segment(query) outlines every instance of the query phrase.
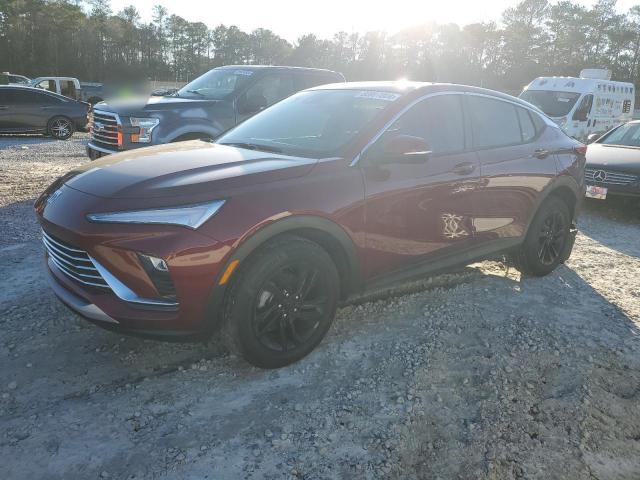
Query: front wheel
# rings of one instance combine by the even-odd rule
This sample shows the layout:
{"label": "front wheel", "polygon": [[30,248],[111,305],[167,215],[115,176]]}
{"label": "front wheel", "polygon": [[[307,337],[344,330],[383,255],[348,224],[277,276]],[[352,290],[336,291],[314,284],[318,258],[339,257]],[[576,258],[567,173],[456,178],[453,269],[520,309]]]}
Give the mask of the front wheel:
{"label": "front wheel", "polygon": [[226,304],[226,318],[227,328],[235,344],[244,358],[250,363],[260,368],[278,368],[292,363],[306,356],[318,345],[329,329],[334,318],[339,297],[339,277],[335,264],[325,250],[315,243],[301,237],[283,236],[267,245],[254,255],[248,258],[232,285]]}
{"label": "front wheel", "polygon": [[570,235],[571,223],[570,212],[566,203],[557,197],[549,197],[539,208],[529,228],[526,238],[519,255],[518,267],[522,273],[537,276],[543,276],[552,272],[567,256],[567,249],[571,248]]}
{"label": "front wheel", "polygon": [[59,116],[51,119],[48,124],[48,133],[54,138],[58,140],[66,140],[70,138],[73,134],[75,130],[74,124],[70,119],[65,117]]}

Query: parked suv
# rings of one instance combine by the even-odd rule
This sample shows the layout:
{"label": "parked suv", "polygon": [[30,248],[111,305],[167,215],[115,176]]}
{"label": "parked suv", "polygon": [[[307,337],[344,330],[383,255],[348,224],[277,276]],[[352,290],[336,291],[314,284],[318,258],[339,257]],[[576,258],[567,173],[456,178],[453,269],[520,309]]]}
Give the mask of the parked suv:
{"label": "parked suv", "polygon": [[92,159],[120,151],[152,145],[195,139],[214,139],[223,132],[263,109],[298,91],[318,85],[346,81],[342,74],[327,70],[292,67],[260,66],[227,66],[214,69],[197,78],[173,94],[162,97],[151,97],[145,105],[105,103],[96,105],[89,120],[91,140],[87,148],[88,156]]}
{"label": "parked suv", "polygon": [[574,242],[576,218],[584,191],[585,146],[567,136],[534,106],[510,96],[480,88],[443,84],[366,82],[319,87],[301,92],[259,113],[212,142],[197,141],[163,145],[107,157],[68,173],[49,187],[36,202],[53,290],[65,304],[100,326],[126,332],[188,338],[212,333],[223,324],[248,362],[261,367],[279,367],[298,360],[313,350],[329,329],[339,301],[359,292],[508,252],[529,275],[547,275],[570,255]]}

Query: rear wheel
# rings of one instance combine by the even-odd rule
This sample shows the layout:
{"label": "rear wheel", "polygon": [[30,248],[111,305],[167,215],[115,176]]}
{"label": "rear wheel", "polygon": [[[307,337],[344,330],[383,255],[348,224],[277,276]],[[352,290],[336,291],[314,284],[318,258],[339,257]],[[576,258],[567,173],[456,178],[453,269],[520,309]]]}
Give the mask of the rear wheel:
{"label": "rear wheel", "polygon": [[564,261],[567,255],[567,248],[571,248],[570,239],[570,232],[571,222],[569,209],[565,202],[556,197],[549,197],[540,207],[533,221],[530,226],[519,256],[519,269],[523,273],[535,276],[543,276],[548,274]]}
{"label": "rear wheel", "polygon": [[73,134],[75,130],[74,124],[69,118],[61,116],[52,118],[48,123],[47,132],[54,138],[60,140],[66,140],[70,138]]}
{"label": "rear wheel", "polygon": [[268,245],[248,259],[232,285],[226,305],[226,316],[227,328],[234,343],[242,355],[249,363],[262,368],[278,368],[294,362],[304,357],[318,345],[329,329],[334,318],[339,296],[339,276],[331,257],[317,244],[303,238],[292,236],[284,236]]}

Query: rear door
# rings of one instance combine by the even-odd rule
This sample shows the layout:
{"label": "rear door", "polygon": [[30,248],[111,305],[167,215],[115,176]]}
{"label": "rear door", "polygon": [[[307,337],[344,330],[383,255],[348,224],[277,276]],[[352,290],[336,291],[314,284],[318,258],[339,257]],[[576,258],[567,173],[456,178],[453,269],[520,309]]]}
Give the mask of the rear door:
{"label": "rear door", "polygon": [[38,124],[36,114],[39,112],[37,102],[37,100],[41,93],[30,90],[16,88],[11,91],[8,100],[8,105],[6,123],[8,129],[16,131],[29,131],[38,129]]}
{"label": "rear door", "polygon": [[475,242],[479,244],[495,241],[515,242],[523,235],[540,193],[556,175],[557,169],[555,157],[545,135],[546,125],[538,115],[505,99],[468,93],[467,102],[473,136],[473,145],[476,150],[482,173],[482,188],[475,192],[472,222]]}
{"label": "rear door", "polygon": [[6,131],[11,128],[12,122],[12,108],[13,102],[12,98],[13,94],[13,89],[5,88],[0,88],[0,130]]}

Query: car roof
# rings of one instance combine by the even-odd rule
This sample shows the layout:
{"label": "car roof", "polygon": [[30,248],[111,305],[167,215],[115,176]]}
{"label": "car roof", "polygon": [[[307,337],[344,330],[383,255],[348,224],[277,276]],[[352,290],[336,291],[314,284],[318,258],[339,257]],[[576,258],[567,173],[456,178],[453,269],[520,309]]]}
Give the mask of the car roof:
{"label": "car roof", "polygon": [[219,69],[238,69],[259,71],[266,70],[292,70],[323,73],[328,73],[332,74],[341,75],[339,72],[327,69],[314,68],[304,67],[288,66],[266,65],[224,65],[226,66],[216,67]]}
{"label": "car roof", "polygon": [[32,87],[28,86],[18,85],[0,85],[0,90],[6,90],[11,89],[28,91],[40,93],[52,96],[58,98],[70,101],[74,101],[74,99],[59,94],[55,92],[53,92],[39,88]]}
{"label": "car roof", "polygon": [[[431,93],[452,91],[450,92],[457,92],[474,93],[499,98],[520,104],[530,109],[533,108],[531,104],[518,98],[498,91],[472,86],[449,83],[419,82],[414,81],[399,80],[397,81],[371,81],[357,82],[335,83],[313,87],[308,90],[366,90],[382,92],[397,93],[409,97],[417,97]],[[535,107],[536,111],[540,110]]]}

